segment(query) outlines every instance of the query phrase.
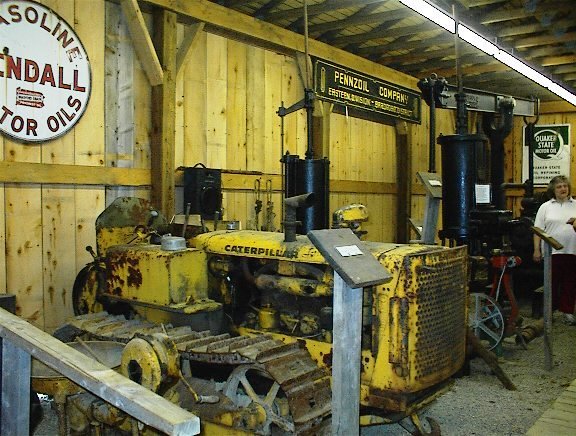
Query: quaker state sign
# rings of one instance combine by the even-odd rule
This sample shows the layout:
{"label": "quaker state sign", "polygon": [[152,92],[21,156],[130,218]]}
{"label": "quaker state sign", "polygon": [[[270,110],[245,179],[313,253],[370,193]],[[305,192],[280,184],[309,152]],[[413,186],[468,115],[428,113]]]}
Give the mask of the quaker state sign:
{"label": "quaker state sign", "polygon": [[[564,175],[570,178],[571,148],[571,124],[555,124],[553,125],[535,125],[533,130],[534,134],[532,141],[533,163],[533,184],[536,186],[546,186],[552,178],[558,175]],[[524,135],[523,160],[523,180],[528,179],[529,148],[526,136],[527,130],[524,125],[523,137]]]}
{"label": "quaker state sign", "polygon": [[3,134],[20,141],[37,143],[49,141],[66,133],[76,124],[86,109],[91,91],[91,71],[88,56],[80,40],[68,23],[50,9],[36,2],[21,0],[1,0],[0,5],[0,130]]}

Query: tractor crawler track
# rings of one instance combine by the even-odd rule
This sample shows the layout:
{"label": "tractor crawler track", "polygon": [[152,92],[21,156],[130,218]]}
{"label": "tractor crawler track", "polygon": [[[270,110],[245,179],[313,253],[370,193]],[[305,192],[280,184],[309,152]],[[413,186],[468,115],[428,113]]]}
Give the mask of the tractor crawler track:
{"label": "tractor crawler track", "polygon": [[116,316],[103,312],[76,316],[63,327],[72,330],[76,336],[83,334],[95,340],[112,341],[127,343],[135,337],[157,333],[163,333],[174,343],[182,358],[194,362],[222,365],[257,365],[265,370],[280,386],[286,395],[297,434],[317,434],[324,433],[331,410],[331,391],[329,374],[323,369],[318,367],[305,348],[301,348],[298,343],[287,344],[267,334],[233,337],[228,334],[213,335],[208,331],[195,331],[188,327],[177,327],[156,324],[143,320],[127,320],[122,316]]}

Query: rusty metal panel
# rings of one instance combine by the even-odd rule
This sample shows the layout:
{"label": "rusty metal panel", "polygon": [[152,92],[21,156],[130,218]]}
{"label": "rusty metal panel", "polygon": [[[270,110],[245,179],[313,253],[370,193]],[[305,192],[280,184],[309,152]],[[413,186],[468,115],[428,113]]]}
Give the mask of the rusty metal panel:
{"label": "rusty metal panel", "polygon": [[108,250],[106,262],[108,278],[107,283],[107,293],[120,298],[158,305],[170,305],[190,303],[208,298],[207,287],[206,256],[204,252],[194,249],[171,251],[162,250],[158,245],[144,244],[140,245],[126,245],[114,247]]}

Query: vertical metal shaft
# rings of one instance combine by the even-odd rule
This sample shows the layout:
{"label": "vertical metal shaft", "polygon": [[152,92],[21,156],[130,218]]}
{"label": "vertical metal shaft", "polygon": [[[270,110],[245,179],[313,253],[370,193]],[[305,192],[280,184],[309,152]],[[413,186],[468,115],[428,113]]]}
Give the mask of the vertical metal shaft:
{"label": "vertical metal shaft", "polygon": [[552,369],[553,363],[552,338],[552,287],[551,254],[552,248],[548,243],[544,243],[544,286],[543,303],[544,331],[544,347],[545,355],[544,359],[545,365],[545,369],[549,371]]}
{"label": "vertical metal shaft", "polygon": [[307,114],[307,149],[305,155],[307,159],[311,159],[314,157],[313,148],[313,92],[311,89],[309,65],[309,49],[308,26],[308,17],[307,0],[304,0],[304,28],[305,50],[305,74],[306,76],[304,80],[305,84],[305,107]]}
{"label": "vertical metal shaft", "polygon": [[455,23],[455,60],[457,80],[457,86],[458,90],[456,96],[457,105],[456,122],[456,133],[460,135],[464,135],[468,133],[468,121],[466,103],[466,97],[463,88],[463,82],[460,59],[460,52],[458,32],[458,28],[459,22],[455,7],[453,4],[453,16]]}
{"label": "vertical metal shaft", "polygon": [[433,77],[430,80],[430,95],[429,114],[430,118],[429,123],[430,123],[429,134],[429,167],[428,171],[432,173],[436,172],[435,166],[436,160],[436,128],[436,120],[435,113],[436,109],[435,100],[435,90],[434,90],[436,81]]}

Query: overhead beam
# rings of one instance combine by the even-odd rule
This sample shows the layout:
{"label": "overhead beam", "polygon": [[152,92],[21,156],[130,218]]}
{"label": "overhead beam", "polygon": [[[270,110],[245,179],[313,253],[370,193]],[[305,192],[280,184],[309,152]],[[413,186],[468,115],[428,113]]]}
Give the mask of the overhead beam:
{"label": "overhead beam", "polygon": [[253,15],[258,18],[265,18],[275,7],[284,2],[284,0],[271,0],[266,3],[258,9],[255,11]]}
{"label": "overhead beam", "polygon": [[[424,60],[432,60],[448,58],[453,60],[455,56],[455,51],[449,51],[444,47],[431,50],[421,51],[398,55],[399,54],[386,54],[380,58],[383,60],[385,59],[390,60],[390,65],[401,65],[421,63]],[[467,44],[460,47],[460,55],[463,57],[472,54],[478,53],[478,50]]]}
{"label": "overhead beam", "polygon": [[454,36],[439,29],[437,29],[438,34],[425,40],[393,41],[395,42],[381,44],[372,46],[362,47],[357,50],[357,53],[361,56],[377,55],[380,53],[389,53],[393,51],[421,49],[425,43],[427,47],[444,46],[454,47]]}
{"label": "overhead beam", "polygon": [[406,18],[406,17],[410,15],[409,9],[404,8],[378,13],[362,13],[355,14],[347,18],[331,21],[319,24],[314,24],[309,26],[309,33],[314,35],[336,30],[340,30],[350,26],[371,24],[388,22]]}
{"label": "overhead beam", "polygon": [[331,40],[330,43],[337,46],[342,46],[350,44],[362,43],[369,40],[384,38],[395,38],[417,34],[423,32],[437,30],[438,26],[430,21],[428,20],[423,20],[422,22],[416,25],[406,26],[400,26],[396,28],[388,28],[386,27],[364,33],[354,35],[337,37]]}
{"label": "overhead beam", "polygon": [[[480,74],[511,71],[509,67],[497,61],[496,61],[482,65],[461,65],[461,71],[466,80],[467,79],[474,80],[474,77]],[[430,68],[419,72],[419,77],[423,76],[426,77],[433,73],[437,74],[440,77],[456,77],[456,72],[454,67],[450,67],[443,69],[438,69]]]}
{"label": "overhead beam", "polygon": [[[362,7],[372,3],[381,2],[383,0],[325,0],[324,2],[307,6],[309,16],[317,15],[329,11],[358,7]],[[282,20],[294,20],[303,17],[304,13],[304,7],[299,7],[270,13],[264,17],[267,21],[274,22]]]}
{"label": "overhead beam", "polygon": [[145,22],[143,15],[138,4],[138,0],[121,0],[121,8],[127,20],[129,30],[135,50],[142,64],[144,70],[151,86],[156,86],[163,83],[163,71]]}
{"label": "overhead beam", "polygon": [[537,4],[538,6],[546,8],[543,10],[531,10],[528,8],[516,8],[502,7],[497,9],[490,13],[483,15],[480,21],[483,24],[490,24],[509,21],[517,19],[529,18],[554,9],[562,9],[569,10],[574,7],[573,1],[547,1],[549,2]]}
{"label": "overhead beam", "polygon": [[567,65],[563,65],[552,70],[553,74],[561,75],[562,74],[572,73],[576,72],[576,64],[569,64]]}
{"label": "overhead beam", "polygon": [[470,1],[465,1],[465,5],[469,8],[473,8],[491,5],[494,4],[504,3],[510,0],[468,0]]}
{"label": "overhead beam", "polygon": [[[305,45],[304,36],[240,13],[206,0],[189,0],[185,2],[176,2],[172,0],[140,0],[145,3],[170,10],[182,16],[206,23],[205,30],[256,45],[260,47],[273,49],[285,54],[295,56],[295,52],[303,52]],[[337,59],[339,64],[353,68],[366,74],[394,78],[396,84],[417,90],[417,79],[408,75],[375,63],[369,60],[321,42],[311,39],[309,43],[309,54],[324,59]]]}
{"label": "overhead beam", "polygon": [[547,45],[564,43],[565,42],[573,42],[576,38],[576,32],[569,32],[562,35],[545,35],[530,37],[519,39],[514,40],[513,43],[514,47],[519,48]]}
{"label": "overhead beam", "polygon": [[[522,25],[512,26],[504,24],[501,29],[497,30],[495,33],[496,36],[500,38],[509,37],[534,33],[541,33],[546,27],[540,22],[536,23]],[[574,19],[564,19],[562,20],[555,21],[550,24],[549,28],[560,29],[566,27],[572,26],[574,22]]]}
{"label": "overhead beam", "polygon": [[[485,55],[471,54],[470,55],[460,56],[460,65],[464,68],[471,65],[475,67],[482,65],[491,64],[495,62],[494,58]],[[429,60],[426,60],[417,64],[413,64],[403,67],[404,70],[421,77],[421,71],[429,71],[433,68],[430,68],[431,64]],[[434,62],[433,66],[435,71],[452,71],[453,75],[455,72],[455,58],[447,60]]]}
{"label": "overhead beam", "polygon": [[538,63],[544,67],[549,66],[553,66],[571,64],[576,64],[576,55],[567,55],[563,56],[550,56],[538,59]]}

